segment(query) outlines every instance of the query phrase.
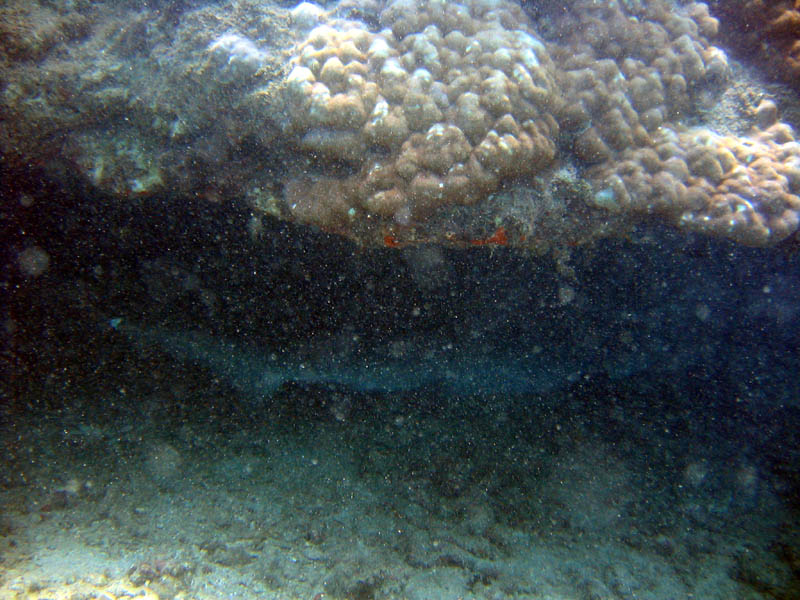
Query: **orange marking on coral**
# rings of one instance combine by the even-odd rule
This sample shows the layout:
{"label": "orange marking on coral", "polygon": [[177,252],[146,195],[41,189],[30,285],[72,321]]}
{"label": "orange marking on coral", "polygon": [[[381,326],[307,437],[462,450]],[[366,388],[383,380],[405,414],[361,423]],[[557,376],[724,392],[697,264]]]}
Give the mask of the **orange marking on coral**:
{"label": "orange marking on coral", "polygon": [[383,240],[386,247],[394,248],[398,248],[403,246],[403,244],[397,240],[394,236],[390,234],[385,234]]}
{"label": "orange marking on coral", "polygon": [[472,241],[472,245],[478,246],[487,245],[499,245],[504,246],[508,244],[508,238],[504,227],[499,227],[494,233],[491,237]]}

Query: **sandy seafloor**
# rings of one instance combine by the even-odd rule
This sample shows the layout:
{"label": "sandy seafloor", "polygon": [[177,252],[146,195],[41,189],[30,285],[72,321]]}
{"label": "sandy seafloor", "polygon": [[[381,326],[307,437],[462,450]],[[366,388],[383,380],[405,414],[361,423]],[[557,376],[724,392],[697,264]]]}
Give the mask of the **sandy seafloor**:
{"label": "sandy seafloor", "polygon": [[[628,241],[611,241],[571,254],[572,279],[559,275],[552,259],[506,249],[473,250],[363,251],[331,236],[270,221],[256,241],[246,229],[247,215],[222,206],[198,209],[179,200],[132,208],[124,215],[90,197],[58,207],[45,204],[46,187],[18,224],[25,234],[47,242],[49,269],[35,277],[24,277],[13,254],[6,264],[0,419],[0,598],[17,600],[126,598],[373,599],[687,600],[692,599],[793,600],[800,597],[800,362],[799,255],[790,248],[756,250],[645,227]],[[400,382],[394,391],[364,391],[369,381],[354,380],[348,366],[383,361],[389,355],[414,368],[443,374],[440,384],[408,385],[408,372],[394,363]],[[303,364],[324,368],[329,381],[284,382],[272,393],[255,386],[252,371],[266,364],[270,349],[283,348],[296,376]],[[197,341],[196,353],[173,343],[158,331],[183,332]],[[482,393],[455,392],[455,376],[483,383]],[[134,340],[128,321],[155,332]],[[530,354],[527,375],[512,359]]]}
{"label": "sandy seafloor", "polygon": [[725,398],[699,373],[672,377],[644,374],[619,383],[599,378],[548,394],[513,398],[447,398],[433,392],[372,396],[290,385],[260,409],[237,404],[230,389],[190,367],[172,366],[169,372],[121,374],[117,382],[48,391],[73,396],[73,406],[49,416],[34,413],[6,415],[4,469],[15,469],[16,483],[2,488],[0,598],[258,598],[561,599],[798,598],[798,513],[787,504],[787,481],[780,476],[780,445],[791,442],[791,409],[754,398]]}

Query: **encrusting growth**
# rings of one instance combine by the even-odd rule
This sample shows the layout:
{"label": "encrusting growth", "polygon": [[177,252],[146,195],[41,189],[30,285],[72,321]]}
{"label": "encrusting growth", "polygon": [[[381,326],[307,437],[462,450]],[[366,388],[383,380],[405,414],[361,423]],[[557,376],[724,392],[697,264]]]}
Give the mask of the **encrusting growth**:
{"label": "encrusting growth", "polygon": [[381,15],[382,30],[373,33],[357,22],[340,21],[315,27],[299,47],[285,84],[290,117],[287,127],[300,147],[324,159],[342,161],[357,168],[357,173],[333,183],[325,177],[306,183],[304,194],[316,198],[313,203],[299,201],[290,205],[295,217],[335,230],[368,214],[398,226],[410,225],[449,205],[473,205],[495,190],[508,178],[534,173],[550,165],[555,157],[558,125],[554,115],[560,105],[555,80],[555,70],[543,43],[526,30],[506,27],[525,21],[517,6],[486,2],[467,5],[444,2],[428,2],[422,11],[416,2],[397,2],[388,7]]}
{"label": "encrusting growth", "polygon": [[[552,18],[558,42],[550,45],[538,37],[517,5],[501,1],[421,2],[402,0],[389,4],[380,15],[380,28],[371,29],[359,21],[332,18],[312,29],[297,48],[284,86],[288,116],[285,128],[300,148],[325,161],[345,164],[348,172],[293,179],[288,186],[287,205],[293,218],[358,238],[389,230],[401,237],[442,211],[484,202],[511,180],[539,176],[545,178],[562,162],[576,163],[593,190],[581,212],[590,240],[593,226],[606,235],[611,221],[621,230],[643,215],[657,215],[682,228],[729,238],[750,245],[774,244],[797,230],[800,210],[800,149],[789,126],[778,122],[775,105],[767,101],[759,108],[753,133],[739,137],[683,125],[706,89],[727,81],[730,72],[724,52],[708,43],[718,29],[705,4],[692,4],[676,15],[663,2],[635,3],[626,9],[616,3],[572,2],[568,12]],[[565,232],[543,232],[555,239]]]}
{"label": "encrusting growth", "polygon": [[[122,202],[146,196],[237,202],[254,212],[317,226],[365,245],[403,246],[433,242],[465,247],[489,244],[519,245],[542,251],[594,242],[601,237],[624,236],[645,219],[750,245],[774,245],[796,234],[800,217],[800,146],[771,99],[781,95],[743,70],[731,69],[725,52],[714,44],[721,26],[706,4],[665,0],[566,0],[520,4],[510,0],[344,0],[285,8],[255,0],[187,6],[173,14],[175,22],[148,6],[109,2],[83,16],[16,0],[3,10],[11,44],[0,48],[5,83],[0,91],[0,145],[6,165],[24,170],[38,164],[56,173],[77,172],[89,184]],[[739,18],[764,9],[757,20],[788,53],[780,55],[793,64],[798,7],[790,1],[712,3],[723,18]]]}

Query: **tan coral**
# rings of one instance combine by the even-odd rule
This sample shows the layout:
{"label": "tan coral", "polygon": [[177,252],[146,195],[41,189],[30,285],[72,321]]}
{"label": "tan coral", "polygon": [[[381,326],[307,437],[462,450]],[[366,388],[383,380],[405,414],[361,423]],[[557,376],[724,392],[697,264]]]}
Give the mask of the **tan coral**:
{"label": "tan coral", "polygon": [[[381,14],[382,31],[372,32],[355,22],[335,21],[315,27],[298,47],[284,87],[289,118],[286,128],[301,149],[323,158],[346,161],[356,172],[333,185],[292,184],[289,189],[293,217],[345,233],[358,224],[344,214],[370,214],[377,228],[383,219],[388,223],[414,224],[442,207],[472,204],[490,194],[507,178],[534,173],[554,161],[559,128],[553,115],[559,105],[554,66],[543,43],[532,33],[520,8],[512,3],[471,0],[460,4],[394,2]],[[309,198],[298,198],[298,189],[307,190]],[[336,199],[323,198],[326,188]]]}
{"label": "tan coral", "polygon": [[[547,45],[537,37],[517,5],[500,1],[468,0],[461,2],[396,0],[380,14],[380,31],[371,31],[362,23],[333,20],[316,28],[298,46],[284,87],[288,117],[286,129],[299,148],[317,158],[347,163],[345,169],[317,162],[318,175],[308,174],[287,183],[286,200],[292,218],[360,239],[381,239],[387,230],[410,239],[453,240],[457,233],[436,230],[436,222],[461,207],[478,205],[515,180],[537,176],[545,183],[559,164],[578,164],[590,192],[581,206],[562,207],[563,231],[555,218],[532,233],[538,246],[545,235],[562,244],[566,235],[585,240],[621,232],[646,215],[657,215],[679,227],[755,245],[773,244],[798,229],[800,150],[790,127],[778,121],[778,107],[766,101],[753,112],[757,129],[750,136],[736,137],[682,125],[704,97],[726,82],[730,74],[725,53],[710,42],[720,26],[705,4],[691,3],[677,9],[665,0],[642,3],[599,3],[588,0],[572,0],[568,14],[554,12],[552,36],[559,42]],[[473,214],[504,215],[503,208],[483,204]],[[532,223],[521,223],[521,230],[531,232]]]}
{"label": "tan coral", "polygon": [[[586,175],[596,188],[592,204],[610,214],[633,216],[637,214],[661,215],[679,226],[753,245],[773,244],[797,230],[800,201],[796,175],[800,149],[789,126],[777,122],[777,106],[765,100],[755,111],[756,130],[748,137],[725,136],[703,129],[683,130],[678,118],[695,103],[695,90],[729,76],[724,53],[704,40],[717,32],[718,24],[704,4],[688,5],[683,15],[669,11],[667,5],[654,1],[640,9],[649,22],[622,21],[619,10],[583,1],[579,25],[564,19],[564,36],[575,35],[569,44],[556,51],[566,68],[560,80],[575,103],[565,108],[561,123],[574,134],[573,150],[576,156],[590,166]],[[609,39],[614,41],[613,50],[629,56],[611,64],[601,56],[609,52]],[[660,41],[657,45],[645,43],[647,37]],[[636,50],[643,47],[651,48],[649,54]]]}
{"label": "tan coral", "polygon": [[763,245],[779,241],[797,230],[800,214],[800,144],[794,141],[792,132],[786,125],[778,123],[744,138],[720,135],[706,129],[694,129],[679,133],[669,130],[660,141],[660,156],[627,154],[628,159],[614,164],[597,179],[605,184],[596,193],[598,205],[610,211],[624,210],[666,216],[679,227],[727,238],[749,245]]}
{"label": "tan coral", "polygon": [[771,70],[796,87],[800,87],[800,5],[794,0],[745,0],[741,2],[717,2],[715,8],[723,22],[723,30],[729,37],[750,54],[757,56],[770,65]]}

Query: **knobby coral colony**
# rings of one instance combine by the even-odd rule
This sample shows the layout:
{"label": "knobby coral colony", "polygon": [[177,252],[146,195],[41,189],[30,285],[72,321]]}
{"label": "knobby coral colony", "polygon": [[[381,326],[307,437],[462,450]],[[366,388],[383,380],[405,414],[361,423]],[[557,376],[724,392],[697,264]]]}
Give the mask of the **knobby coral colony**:
{"label": "knobby coral colony", "polygon": [[[299,148],[328,162],[349,165],[348,175],[324,174],[290,180],[284,189],[288,216],[369,243],[400,245],[426,239],[456,242],[441,222],[465,211],[492,216],[484,242],[525,243],[524,236],[576,243],[624,231],[647,215],[657,216],[680,228],[720,236],[751,245],[773,245],[797,231],[800,205],[800,149],[791,127],[778,121],[776,105],[765,101],[757,110],[751,133],[740,137],[684,124],[697,118],[700,95],[727,82],[729,70],[725,53],[708,42],[717,34],[717,23],[705,4],[693,3],[676,10],[663,0],[620,2],[572,1],[564,11],[552,10],[548,43],[538,36],[519,6],[500,0],[468,0],[461,2],[402,0],[391,2],[379,15],[380,28],[370,28],[363,22],[332,17],[304,2],[292,12],[299,25],[313,12],[315,25],[297,45],[282,89],[288,116],[284,127]],[[560,219],[541,219],[505,234],[513,219],[540,213],[503,210],[498,192],[510,180],[548,181],[564,165],[575,167],[592,190],[578,199],[567,199]]]}
{"label": "knobby coral colony", "polygon": [[796,88],[800,89],[800,0],[743,0],[739,2],[730,2],[723,0],[714,0],[714,9],[727,24],[728,36],[736,40],[737,46],[752,54],[759,54],[770,63],[771,74],[775,73]]}

